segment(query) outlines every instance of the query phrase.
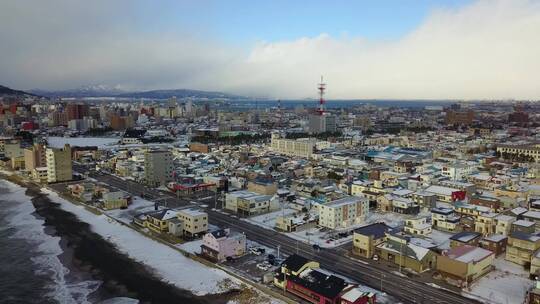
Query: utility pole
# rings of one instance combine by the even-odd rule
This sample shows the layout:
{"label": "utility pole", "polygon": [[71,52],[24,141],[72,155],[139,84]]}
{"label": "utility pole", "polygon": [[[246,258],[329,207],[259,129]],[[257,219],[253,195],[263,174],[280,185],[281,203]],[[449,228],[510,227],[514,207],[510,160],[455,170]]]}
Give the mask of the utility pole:
{"label": "utility pole", "polygon": [[384,272],[380,271],[381,276],[380,279],[380,291],[383,292],[383,273]]}
{"label": "utility pole", "polygon": [[402,254],[403,256],[402,247],[403,243],[402,241],[404,240],[401,240],[400,243],[400,256],[399,271],[401,274],[402,270]]}

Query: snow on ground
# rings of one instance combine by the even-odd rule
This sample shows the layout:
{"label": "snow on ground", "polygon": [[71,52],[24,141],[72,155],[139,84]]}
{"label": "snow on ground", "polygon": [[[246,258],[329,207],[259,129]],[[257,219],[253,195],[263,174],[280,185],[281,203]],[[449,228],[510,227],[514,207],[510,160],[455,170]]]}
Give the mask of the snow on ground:
{"label": "snow on ground", "polygon": [[148,212],[154,210],[154,202],[143,199],[139,197],[133,197],[133,202],[129,205],[127,209],[117,209],[111,210],[104,212],[108,215],[124,223],[128,224],[132,222],[134,216],[141,213]]}
{"label": "snow on ground", "polygon": [[318,245],[324,248],[331,248],[345,244],[352,241],[352,235],[344,238],[330,240],[330,235],[331,231],[321,231],[321,228],[315,228],[317,227],[295,232],[284,233],[288,236],[299,241]]}
{"label": "snow on ground", "polygon": [[202,245],[203,241],[202,239],[198,239],[198,240],[193,241],[175,245],[177,247],[183,250],[193,254],[197,254],[201,252],[201,250],[200,246]]}
{"label": "snow on ground", "polygon": [[367,216],[364,224],[369,224],[377,222],[385,222],[388,226],[395,227],[404,225],[406,219],[414,217],[415,216],[402,214],[391,212],[370,212]]}
{"label": "snow on ground", "polygon": [[284,215],[285,216],[292,215],[298,211],[293,209],[287,208],[285,208],[285,209],[259,215],[248,218],[242,219],[253,224],[266,228],[272,229],[274,228],[276,223],[276,219],[280,216]]}
{"label": "snow on ground", "polygon": [[527,291],[533,285],[533,281],[529,280],[529,273],[521,266],[505,260],[504,257],[498,257],[494,262],[495,269],[475,283],[472,286],[471,290],[463,293],[466,296],[477,296],[485,302],[497,304],[518,303],[522,303]]}
{"label": "snow on ground", "polygon": [[96,146],[99,148],[104,148],[104,147],[116,144],[121,139],[117,138],[113,138],[109,137],[104,138],[100,137],[48,137],[47,141],[49,145],[56,148],[60,148],[67,144],[74,146]]}
{"label": "snow on ground", "polygon": [[[61,205],[62,209],[75,214],[83,221],[91,225],[92,230],[117,246],[120,251],[128,255],[135,260],[148,266],[165,281],[192,292],[197,295],[213,294],[227,291],[228,288],[239,288],[239,281],[221,270],[205,266],[186,257],[180,252],[146,237],[138,232],[118,223],[105,215],[97,216],[80,206],[75,205],[61,198],[55,193],[47,189],[42,189],[43,192],[48,193],[50,198]],[[221,284],[226,279],[234,283],[224,289],[223,285],[230,284]]]}

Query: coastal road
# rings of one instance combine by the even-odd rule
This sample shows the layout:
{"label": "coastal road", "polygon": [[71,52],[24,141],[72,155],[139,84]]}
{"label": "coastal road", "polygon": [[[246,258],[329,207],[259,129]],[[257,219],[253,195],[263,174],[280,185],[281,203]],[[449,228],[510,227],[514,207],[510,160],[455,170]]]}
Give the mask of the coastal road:
{"label": "coastal road", "polygon": [[[428,285],[422,282],[381,269],[366,262],[351,259],[345,256],[343,248],[315,250],[311,245],[298,241],[278,232],[255,225],[241,219],[209,209],[207,209],[210,223],[221,227],[228,227],[246,233],[247,238],[269,247],[275,248],[280,247],[281,252],[288,254],[296,253],[319,262],[322,267],[376,289],[380,289],[405,303],[469,304],[481,303],[447,290]],[[90,177],[134,195],[139,195],[143,192],[148,200],[156,200],[162,205],[173,207],[195,206],[195,204],[189,200],[178,198],[172,193],[147,188],[135,182],[124,180],[112,175],[106,174],[90,173]],[[212,198],[206,198],[207,203],[214,200]]]}

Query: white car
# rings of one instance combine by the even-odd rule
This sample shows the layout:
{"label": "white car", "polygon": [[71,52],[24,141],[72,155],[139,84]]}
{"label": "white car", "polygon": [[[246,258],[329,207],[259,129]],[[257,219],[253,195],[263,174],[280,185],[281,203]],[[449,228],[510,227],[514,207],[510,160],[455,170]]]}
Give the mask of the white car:
{"label": "white car", "polygon": [[253,254],[258,256],[262,254],[261,253],[258,249],[258,248],[253,247],[249,249],[249,252]]}
{"label": "white car", "polygon": [[260,263],[256,265],[257,268],[261,270],[266,271],[270,269],[271,265],[266,263]]}

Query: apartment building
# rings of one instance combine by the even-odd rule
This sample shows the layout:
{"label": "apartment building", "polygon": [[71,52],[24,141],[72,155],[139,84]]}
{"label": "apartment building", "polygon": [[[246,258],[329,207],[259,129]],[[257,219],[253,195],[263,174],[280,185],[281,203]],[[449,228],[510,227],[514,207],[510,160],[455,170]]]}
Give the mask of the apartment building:
{"label": "apartment building", "polygon": [[366,198],[362,198],[353,196],[352,195],[326,203],[322,203],[318,205],[319,217],[319,225],[325,227],[332,229],[348,228],[352,225],[362,223],[369,210],[369,202]]}
{"label": "apartment building", "polygon": [[275,152],[291,156],[311,158],[313,156],[313,152],[316,144],[315,140],[310,138],[290,139],[281,138],[276,134],[272,134],[271,143],[271,150]]}
{"label": "apartment building", "polygon": [[497,147],[497,153],[500,153],[502,155],[508,154],[515,155],[522,155],[533,158],[535,162],[540,162],[540,144],[532,144],[530,145],[501,145]]}
{"label": "apartment building", "polygon": [[62,148],[47,148],[46,151],[47,180],[48,183],[60,182],[72,180],[72,170],[71,151],[71,147],[67,144]]}
{"label": "apartment building", "polygon": [[24,155],[25,169],[31,172],[35,169],[41,167],[46,167],[46,149],[44,145],[38,144],[34,144],[33,146],[28,148],[24,149]]}
{"label": "apartment building", "polygon": [[171,152],[166,150],[146,150],[144,154],[144,181],[147,186],[157,187],[165,185],[172,180],[173,164],[173,157]]}
{"label": "apartment building", "polygon": [[201,211],[197,209],[184,209],[178,211],[177,216],[183,223],[183,232],[184,236],[189,237],[195,237],[206,233],[208,229],[208,216],[206,212]]}

